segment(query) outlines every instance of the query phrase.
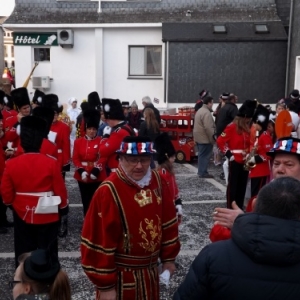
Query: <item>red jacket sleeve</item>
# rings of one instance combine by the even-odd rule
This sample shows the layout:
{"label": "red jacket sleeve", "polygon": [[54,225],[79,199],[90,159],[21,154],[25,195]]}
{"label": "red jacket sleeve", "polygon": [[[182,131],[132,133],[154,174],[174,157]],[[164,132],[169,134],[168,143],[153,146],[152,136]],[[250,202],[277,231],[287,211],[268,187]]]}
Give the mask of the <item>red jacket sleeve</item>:
{"label": "red jacket sleeve", "polygon": [[231,238],[231,230],[225,227],[218,225],[214,225],[212,229],[211,230],[209,237],[212,242],[218,242],[216,241],[226,240]]}
{"label": "red jacket sleeve", "polygon": [[95,193],[84,221],[81,240],[81,260],[84,271],[88,277],[96,286],[100,290],[107,290],[112,288],[116,285],[117,279],[117,274],[114,256],[118,244],[122,236],[122,225],[118,216],[119,212],[109,188],[104,184]]}

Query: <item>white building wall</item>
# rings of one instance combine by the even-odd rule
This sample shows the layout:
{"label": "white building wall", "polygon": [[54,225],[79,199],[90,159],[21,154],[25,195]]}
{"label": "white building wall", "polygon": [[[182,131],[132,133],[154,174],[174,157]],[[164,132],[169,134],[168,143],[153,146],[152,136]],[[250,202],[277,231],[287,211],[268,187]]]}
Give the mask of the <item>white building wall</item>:
{"label": "white building wall", "polygon": [[[110,98],[118,98],[122,101],[129,101],[130,103],[135,100],[140,108],[142,108],[142,97],[149,95],[153,101],[154,96],[160,100],[159,104],[154,105],[158,107],[165,107],[164,100],[164,45],[162,41],[162,35],[161,28],[104,28],[104,51],[104,87],[103,96]],[[129,47],[135,45],[146,46],[151,45],[162,45],[162,77],[159,79],[128,79]]]}
{"label": "white building wall", "polygon": [[[137,101],[138,105],[142,108],[141,98],[147,95],[153,99],[154,97],[160,100],[159,104],[154,104],[159,108],[167,107],[164,101],[164,55],[165,51],[161,33],[161,28],[90,28],[80,29],[74,28],[74,48],[63,48],[59,46],[51,46],[50,55],[50,62],[46,61],[41,61],[35,70],[33,76],[50,76],[51,80],[51,88],[45,90],[45,93],[54,93],[58,95],[60,100],[63,104],[67,104],[68,99],[72,96],[76,97],[80,102],[87,97],[89,93],[96,90],[101,97],[118,98],[122,101]],[[129,51],[129,47],[135,45],[145,46],[154,45],[162,45],[162,75],[157,79],[128,79]],[[16,68],[16,86],[20,88],[29,75],[34,65],[33,46],[15,46]],[[30,80],[28,87],[31,98],[34,92]],[[52,32],[57,30],[53,28],[48,30],[46,29],[40,32]],[[32,32],[39,32],[34,30],[31,29]]]}

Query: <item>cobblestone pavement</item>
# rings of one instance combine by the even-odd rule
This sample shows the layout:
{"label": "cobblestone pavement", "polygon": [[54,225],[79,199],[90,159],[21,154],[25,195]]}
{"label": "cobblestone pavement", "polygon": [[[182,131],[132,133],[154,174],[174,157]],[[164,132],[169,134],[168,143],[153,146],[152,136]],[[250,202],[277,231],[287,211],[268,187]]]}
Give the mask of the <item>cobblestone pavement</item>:
{"label": "cobblestone pavement", "polygon": [[[164,300],[171,299],[174,292],[185,276],[191,263],[200,250],[210,242],[208,236],[212,223],[211,214],[215,206],[225,206],[225,182],[218,177],[222,170],[220,166],[216,167],[211,163],[208,171],[215,176],[215,179],[198,179],[196,166],[197,162],[192,163],[183,165],[175,164],[176,175],[181,197],[184,203],[184,216],[182,224],[180,227],[181,251],[177,259],[177,270],[170,283],[168,288],[162,286],[160,299]],[[66,182],[69,195],[70,206],[69,223],[69,235],[64,239],[59,239],[59,255],[62,266],[67,272],[70,278],[72,289],[72,300],[83,300],[94,299],[94,289],[82,270],[80,264],[80,253],[79,247],[83,216],[80,196],[77,183],[73,178],[72,172],[66,176]],[[7,282],[12,279],[14,272],[13,233],[13,229],[9,227],[9,233],[4,235],[0,235],[0,300],[12,299],[11,292],[8,287]],[[11,220],[11,214],[9,216]]]}

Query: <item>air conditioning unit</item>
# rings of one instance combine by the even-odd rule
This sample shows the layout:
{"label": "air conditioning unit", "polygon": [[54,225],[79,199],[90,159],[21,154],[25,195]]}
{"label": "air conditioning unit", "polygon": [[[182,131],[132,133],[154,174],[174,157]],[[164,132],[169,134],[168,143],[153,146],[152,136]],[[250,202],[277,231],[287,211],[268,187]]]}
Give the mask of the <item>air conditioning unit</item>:
{"label": "air conditioning unit", "polygon": [[73,48],[74,42],[74,34],[73,30],[68,29],[64,29],[62,30],[58,30],[57,33],[58,43],[61,47],[66,48]]}
{"label": "air conditioning unit", "polygon": [[39,77],[32,77],[32,88],[37,89],[49,89],[50,87],[50,77],[48,76],[43,76]]}

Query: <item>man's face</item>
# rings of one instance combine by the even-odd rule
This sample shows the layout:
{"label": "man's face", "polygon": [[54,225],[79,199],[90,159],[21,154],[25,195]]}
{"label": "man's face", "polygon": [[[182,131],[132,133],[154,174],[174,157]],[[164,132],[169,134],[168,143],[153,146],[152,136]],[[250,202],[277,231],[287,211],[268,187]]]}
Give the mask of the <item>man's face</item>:
{"label": "man's face", "polygon": [[131,110],[132,114],[135,115],[137,114],[138,110],[138,108],[136,107],[132,107]]}
{"label": "man's face", "polygon": [[73,101],[71,105],[73,109],[77,107],[77,101]]}
{"label": "man's face", "polygon": [[122,167],[128,176],[137,181],[141,180],[147,173],[148,169],[149,169],[151,160],[151,156],[135,156],[121,155],[120,158],[120,163]]}
{"label": "man's face", "polygon": [[20,114],[22,114],[22,116],[28,116],[30,115],[30,111],[31,111],[30,105],[25,105],[20,108],[19,109]]}
{"label": "man's face", "polygon": [[213,105],[213,100],[206,105],[211,109],[212,109]]}
{"label": "man's face", "polygon": [[298,158],[295,154],[291,154],[279,153],[275,155],[275,157],[273,163],[272,171],[274,179],[281,177],[288,176],[300,180],[300,162]]}

